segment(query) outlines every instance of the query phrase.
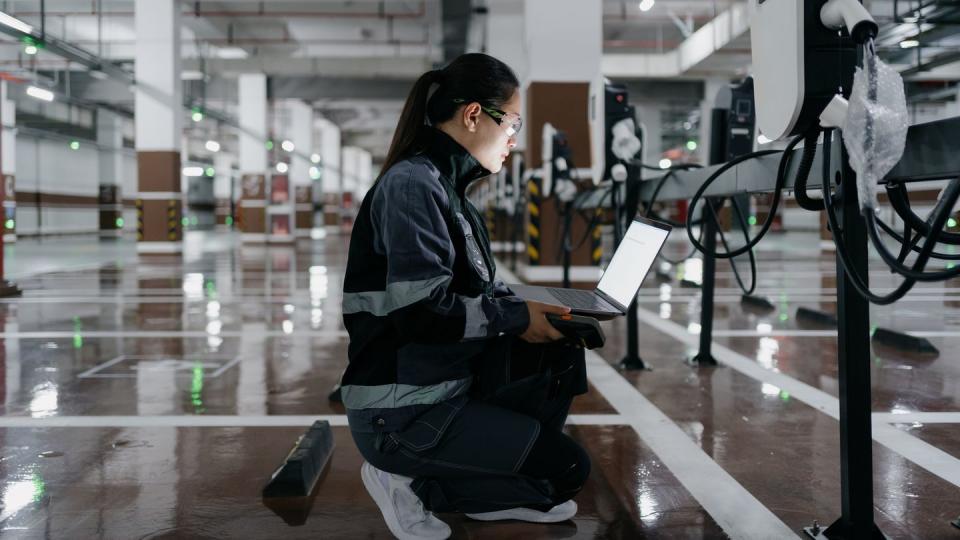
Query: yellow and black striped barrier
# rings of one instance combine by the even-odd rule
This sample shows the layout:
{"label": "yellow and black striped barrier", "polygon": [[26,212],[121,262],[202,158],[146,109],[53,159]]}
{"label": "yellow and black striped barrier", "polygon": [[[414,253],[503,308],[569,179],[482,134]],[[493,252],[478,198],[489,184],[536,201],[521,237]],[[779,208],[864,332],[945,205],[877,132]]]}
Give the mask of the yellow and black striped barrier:
{"label": "yellow and black striped barrier", "polygon": [[597,217],[591,234],[592,238],[591,245],[591,261],[593,265],[598,266],[601,264],[603,250],[602,249],[602,238],[601,219],[599,219],[603,213],[603,209],[598,207],[595,212]]}
{"label": "yellow and black striped barrier", "polygon": [[143,201],[138,198],[135,202],[136,206],[137,220],[137,241],[143,241],[144,237],[144,216]]}
{"label": "yellow and black striped barrier", "polygon": [[528,195],[528,199],[527,211],[528,215],[527,234],[527,251],[529,264],[533,266],[540,264],[541,254],[541,207],[542,201],[541,180],[533,176],[527,183]]}

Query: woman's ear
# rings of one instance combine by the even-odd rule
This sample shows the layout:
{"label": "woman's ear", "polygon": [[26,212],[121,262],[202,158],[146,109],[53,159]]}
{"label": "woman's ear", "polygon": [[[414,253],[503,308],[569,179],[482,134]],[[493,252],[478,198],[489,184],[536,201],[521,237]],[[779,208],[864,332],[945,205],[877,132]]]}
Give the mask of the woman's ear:
{"label": "woman's ear", "polygon": [[480,115],[482,112],[481,106],[476,102],[471,102],[464,107],[462,116],[465,128],[471,132],[475,132],[479,125]]}

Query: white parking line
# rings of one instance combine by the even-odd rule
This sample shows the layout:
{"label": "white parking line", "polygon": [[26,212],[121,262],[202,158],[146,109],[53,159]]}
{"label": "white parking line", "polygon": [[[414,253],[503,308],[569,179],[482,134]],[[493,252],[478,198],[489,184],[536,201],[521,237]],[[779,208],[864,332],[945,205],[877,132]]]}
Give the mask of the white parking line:
{"label": "white parking line", "polygon": [[[771,384],[790,393],[792,397],[834,418],[839,420],[839,401],[831,395],[784,374],[766,369],[753,360],[722,345],[714,343],[712,347],[713,356],[720,362],[759,382]],[[888,424],[874,420],[873,425],[873,439],[912,462],[960,488],[960,460],[919,439]],[[699,347],[699,336],[689,334],[685,328],[671,321],[662,319],[652,312],[641,308],[637,310],[639,321],[691,347]]]}
{"label": "white parking line", "polygon": [[797,537],[793,531],[709,456],[690,437],[597,354],[587,351],[588,379],[613,407],[623,416],[641,439],[657,456],[677,479],[713,518],[726,534],[733,538],[755,539],[786,538]]}
{"label": "white parking line", "polygon": [[872,417],[873,421],[892,424],[913,424],[917,423],[926,424],[943,424],[960,423],[960,412],[913,412],[905,413],[897,412],[885,413],[873,412]]}
{"label": "white parking line", "polygon": [[154,338],[205,338],[213,336],[222,337],[304,337],[347,338],[349,334],[345,331],[322,331],[296,330],[292,333],[288,333],[281,330],[271,331],[232,331],[224,330],[214,334],[203,331],[141,331],[137,330],[121,331],[37,331],[15,332],[0,332],[0,338],[37,339],[71,339],[78,335],[85,339],[110,338],[133,338],[137,339]]}

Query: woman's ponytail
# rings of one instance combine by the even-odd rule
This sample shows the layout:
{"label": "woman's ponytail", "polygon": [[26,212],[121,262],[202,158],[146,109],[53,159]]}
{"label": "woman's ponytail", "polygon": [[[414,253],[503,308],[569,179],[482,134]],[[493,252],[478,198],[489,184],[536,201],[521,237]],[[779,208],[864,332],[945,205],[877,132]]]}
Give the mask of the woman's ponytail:
{"label": "woman's ponytail", "polygon": [[443,74],[442,70],[433,70],[425,73],[418,78],[408,95],[389,149],[380,173],[380,177],[392,166],[398,161],[416,152],[418,144],[425,140],[424,134],[428,128],[427,123],[427,107],[432,85],[440,82]]}

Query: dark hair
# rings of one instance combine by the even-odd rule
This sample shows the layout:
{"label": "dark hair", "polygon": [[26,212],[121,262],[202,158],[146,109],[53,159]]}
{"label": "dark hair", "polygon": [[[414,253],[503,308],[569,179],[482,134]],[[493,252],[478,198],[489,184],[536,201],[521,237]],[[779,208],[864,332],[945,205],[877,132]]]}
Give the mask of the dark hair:
{"label": "dark hair", "polygon": [[[451,119],[463,103],[454,103],[454,99],[463,99],[468,103],[476,101],[490,107],[497,108],[510,99],[519,86],[517,77],[510,67],[494,57],[480,53],[468,53],[458,57],[445,68],[426,72],[416,81],[407,98],[388,152],[381,170],[380,177],[398,161],[424,150],[429,129],[426,120],[433,126]],[[433,84],[437,85],[436,91],[429,97],[429,93]]]}

